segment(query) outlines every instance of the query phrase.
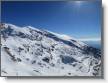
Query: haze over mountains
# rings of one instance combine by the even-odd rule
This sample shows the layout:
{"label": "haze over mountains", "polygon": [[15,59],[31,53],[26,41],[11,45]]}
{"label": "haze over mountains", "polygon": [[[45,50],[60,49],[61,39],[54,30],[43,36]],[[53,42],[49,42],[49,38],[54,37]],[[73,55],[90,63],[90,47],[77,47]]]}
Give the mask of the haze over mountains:
{"label": "haze over mountains", "polygon": [[12,24],[8,24],[4,23],[6,24],[1,24],[1,75],[4,76],[101,76],[101,52],[99,49],[89,46],[88,45],[73,38],[66,35],[63,35],[59,34],[46,30],[41,30],[30,26],[24,27],[20,27]]}

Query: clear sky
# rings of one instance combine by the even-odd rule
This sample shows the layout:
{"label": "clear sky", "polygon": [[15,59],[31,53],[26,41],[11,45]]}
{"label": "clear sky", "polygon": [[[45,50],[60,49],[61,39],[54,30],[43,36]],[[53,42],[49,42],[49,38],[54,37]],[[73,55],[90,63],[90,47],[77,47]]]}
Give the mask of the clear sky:
{"label": "clear sky", "polygon": [[65,34],[69,35],[73,37],[81,39],[82,38],[94,38],[92,39],[98,38],[96,39],[100,38],[101,32],[101,11],[101,1],[97,1],[93,0],[95,1],[65,1],[60,2],[54,1],[56,2],[51,1],[41,2],[21,2],[23,1],[15,2],[17,1],[11,2],[2,2],[2,7],[1,5],[2,11],[1,18],[2,22],[14,24],[20,26],[33,26],[40,29],[45,29],[53,32]]}

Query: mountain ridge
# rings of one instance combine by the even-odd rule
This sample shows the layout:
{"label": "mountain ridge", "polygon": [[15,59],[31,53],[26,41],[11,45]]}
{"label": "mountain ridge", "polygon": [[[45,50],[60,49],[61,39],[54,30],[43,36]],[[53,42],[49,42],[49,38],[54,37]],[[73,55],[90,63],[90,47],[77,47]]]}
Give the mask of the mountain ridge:
{"label": "mountain ridge", "polygon": [[101,74],[101,54],[100,50],[97,49],[89,46],[85,44],[82,42],[78,41],[73,38],[71,40],[71,37],[64,35],[64,36],[68,38],[63,38],[63,35],[57,34],[49,31],[37,29],[36,27],[36,29],[30,26],[21,28],[15,25],[5,23],[5,24],[2,25],[1,34],[1,63],[2,61],[1,70],[1,75],[4,76],[100,76]]}

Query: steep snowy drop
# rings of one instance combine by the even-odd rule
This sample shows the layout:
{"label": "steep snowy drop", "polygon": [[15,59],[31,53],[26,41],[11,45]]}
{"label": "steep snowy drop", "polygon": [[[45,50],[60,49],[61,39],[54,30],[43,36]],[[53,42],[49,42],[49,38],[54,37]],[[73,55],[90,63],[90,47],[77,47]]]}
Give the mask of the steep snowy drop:
{"label": "steep snowy drop", "polygon": [[68,36],[55,33],[45,30],[40,30],[36,28],[30,27],[32,26],[24,27],[20,27],[10,24],[1,24],[1,68],[1,76],[101,76],[101,51],[98,49],[91,47],[86,44]]}

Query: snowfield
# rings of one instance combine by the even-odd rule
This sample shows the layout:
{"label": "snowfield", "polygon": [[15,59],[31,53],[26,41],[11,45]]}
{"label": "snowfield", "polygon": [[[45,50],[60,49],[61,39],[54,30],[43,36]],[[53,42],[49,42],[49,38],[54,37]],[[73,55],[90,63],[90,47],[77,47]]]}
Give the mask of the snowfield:
{"label": "snowfield", "polygon": [[40,30],[30,26],[26,27],[20,27],[10,24],[2,24],[1,27],[1,76],[101,76],[101,51],[98,49],[91,47],[86,44],[66,35],[58,34],[50,31],[44,30]]}

